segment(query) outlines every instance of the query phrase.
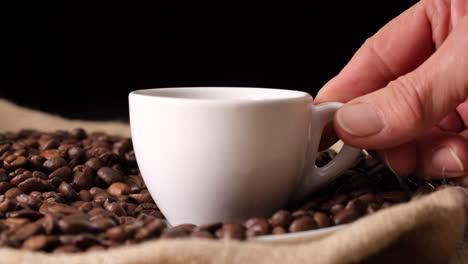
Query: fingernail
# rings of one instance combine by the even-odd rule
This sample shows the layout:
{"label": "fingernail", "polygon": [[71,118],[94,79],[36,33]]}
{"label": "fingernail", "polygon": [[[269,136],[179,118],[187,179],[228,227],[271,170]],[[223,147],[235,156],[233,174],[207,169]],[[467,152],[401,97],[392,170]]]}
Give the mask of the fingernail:
{"label": "fingernail", "polygon": [[435,169],[440,170],[443,176],[450,177],[457,177],[462,176],[466,174],[464,166],[461,160],[454,150],[450,147],[445,147],[438,149],[434,152],[433,156],[432,163]]}
{"label": "fingernail", "polygon": [[339,109],[336,114],[336,119],[340,127],[350,134],[356,136],[369,136],[378,133],[385,127],[380,117],[377,109],[373,105],[369,104],[354,104],[352,105],[346,105]]}

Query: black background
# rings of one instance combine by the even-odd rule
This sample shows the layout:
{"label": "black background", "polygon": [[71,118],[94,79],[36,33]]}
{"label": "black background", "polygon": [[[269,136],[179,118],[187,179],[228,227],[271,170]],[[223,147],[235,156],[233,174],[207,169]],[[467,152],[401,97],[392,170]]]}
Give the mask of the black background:
{"label": "black background", "polygon": [[133,90],[147,88],[187,86],[251,86],[290,89],[307,91],[314,95],[323,84],[339,72],[359,46],[382,26],[416,2],[399,0],[382,0],[369,3],[365,1],[326,1],[317,3],[311,0],[307,5],[297,5],[292,2],[244,5],[225,2],[203,6],[196,2],[190,5],[126,6],[88,7],[84,9],[74,8],[28,8],[0,10],[1,40],[0,67],[0,95],[22,105],[73,118],[94,119],[116,119],[127,120],[127,94]]}

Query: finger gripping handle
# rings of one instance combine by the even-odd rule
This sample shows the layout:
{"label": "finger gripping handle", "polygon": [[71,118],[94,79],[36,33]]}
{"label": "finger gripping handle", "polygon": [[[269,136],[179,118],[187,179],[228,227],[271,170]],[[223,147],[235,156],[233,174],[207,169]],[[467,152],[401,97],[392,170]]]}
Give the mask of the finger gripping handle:
{"label": "finger gripping handle", "polygon": [[[309,193],[334,180],[348,169],[356,164],[359,160],[362,150],[345,144],[336,157],[333,158],[329,163],[322,167],[317,167],[315,164],[315,159],[309,161],[310,163],[306,172],[304,181],[299,191],[295,200],[302,200]],[[314,142],[310,145],[316,149],[311,149],[308,155],[312,158],[317,156],[318,148],[320,140],[323,130],[327,123],[332,122],[335,112],[344,104],[335,102],[333,103],[327,103],[316,105],[311,105],[312,121],[315,129],[322,132],[316,134],[315,139],[310,139]]]}

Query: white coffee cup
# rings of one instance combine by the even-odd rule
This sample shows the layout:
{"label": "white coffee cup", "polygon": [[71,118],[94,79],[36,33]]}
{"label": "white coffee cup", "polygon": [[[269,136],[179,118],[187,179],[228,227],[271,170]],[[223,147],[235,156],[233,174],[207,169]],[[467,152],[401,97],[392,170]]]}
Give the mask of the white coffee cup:
{"label": "white coffee cup", "polygon": [[298,91],[258,88],[214,87],[188,87],[139,90],[129,94],[130,120],[134,149],[139,167],[146,184],[155,201],[171,225],[184,223],[203,224],[219,221],[241,221],[251,217],[266,217],[292,200],[299,200],[312,191],[335,179],[358,160],[361,150],[346,145],[330,163],[318,169],[315,165],[319,143],[324,126],[333,119],[333,115],[342,103],[312,104],[312,97],[307,93]]}

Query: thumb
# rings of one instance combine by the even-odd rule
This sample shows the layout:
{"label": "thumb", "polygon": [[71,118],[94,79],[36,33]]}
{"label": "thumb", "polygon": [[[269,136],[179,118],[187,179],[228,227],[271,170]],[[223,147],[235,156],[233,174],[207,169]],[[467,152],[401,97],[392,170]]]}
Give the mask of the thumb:
{"label": "thumb", "polygon": [[348,144],[364,148],[375,149],[389,148],[400,145],[411,140],[427,131],[466,99],[468,92],[468,34],[468,17],[464,17],[458,24],[440,48],[427,60],[415,70],[391,82],[384,88],[370,94],[354,99],[337,111],[335,118],[335,129],[339,137]]}

